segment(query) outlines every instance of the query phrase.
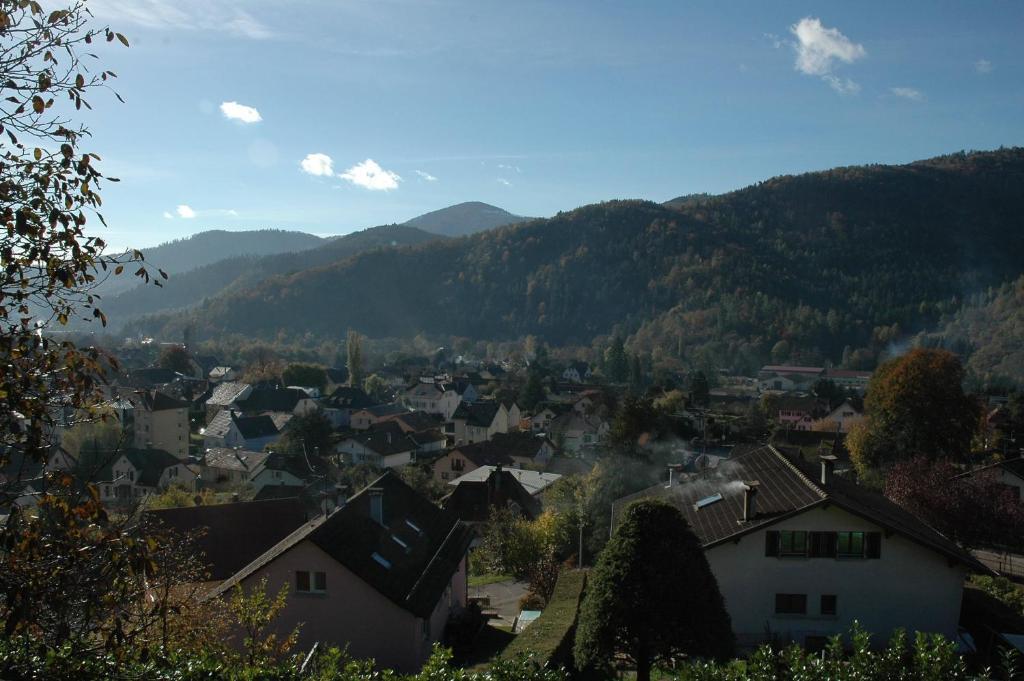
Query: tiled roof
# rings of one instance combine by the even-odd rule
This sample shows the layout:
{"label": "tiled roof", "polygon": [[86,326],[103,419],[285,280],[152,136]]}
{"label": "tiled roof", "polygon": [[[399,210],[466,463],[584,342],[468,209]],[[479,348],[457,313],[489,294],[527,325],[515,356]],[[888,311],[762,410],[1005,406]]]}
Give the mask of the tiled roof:
{"label": "tiled roof", "polygon": [[377,425],[366,431],[355,433],[344,439],[355,441],[380,456],[386,456],[415,451],[417,447],[416,443],[410,439],[397,423],[388,421]]}
{"label": "tiled roof", "polygon": [[206,451],[204,458],[204,465],[213,468],[250,472],[264,463],[269,454],[245,450],[238,450],[230,448],[212,448]]}
{"label": "tiled roof", "polygon": [[[327,516],[319,516],[308,522],[256,559],[214,590],[213,597],[222,594],[247,577],[258,573],[265,566],[303,541],[310,541],[373,588],[399,606],[420,618],[430,615],[465,555],[472,537],[472,530],[462,523],[453,521],[443,512],[389,471],[349,499],[347,503]],[[371,517],[371,489],[380,492],[382,499],[383,522],[379,523]],[[375,557],[380,556],[391,567],[385,567]]]}
{"label": "tiled roof", "polygon": [[296,388],[287,388],[272,386],[261,386],[254,389],[248,397],[237,401],[238,406],[246,413],[269,412],[292,412],[300,401],[309,397],[303,390]]}
{"label": "tiled roof", "polygon": [[413,411],[408,413],[398,414],[389,419],[401,424],[405,430],[415,432],[427,431],[438,428],[441,424],[440,418],[434,415],[421,411]]}
{"label": "tiled roof", "polygon": [[271,416],[264,414],[257,416],[238,416],[232,415],[235,424],[239,431],[246,440],[273,436],[279,433],[278,427]]}
{"label": "tiled roof", "polygon": [[158,411],[182,409],[188,409],[189,403],[185,401],[178,400],[158,390],[146,390],[138,393],[141,405],[148,411]]}
{"label": "tiled roof", "polygon": [[156,487],[164,471],[171,466],[178,465],[186,466],[185,462],[164,450],[156,449],[144,449],[127,448],[98,454],[96,459],[110,461],[97,475],[98,480],[113,480],[112,465],[123,455],[139,474],[134,482],[142,486]]}
{"label": "tiled roof", "polygon": [[210,580],[224,580],[237,572],[287,536],[307,520],[306,512],[301,501],[294,497],[280,499],[147,511],[145,517],[179,533],[198,533],[194,543],[207,562]]}
{"label": "tiled roof", "polygon": [[250,386],[246,383],[230,381],[218,384],[213,390],[212,394],[207,400],[207,405],[212,406],[220,406],[225,407],[230,405],[240,398],[240,397]]}
{"label": "tiled roof", "polygon": [[[504,468],[503,470],[514,477],[526,491],[533,495],[538,494],[564,476],[554,473],[515,468]],[[468,472],[449,482],[449,485],[454,486],[466,481],[479,482],[487,479],[494,470],[494,466],[485,465]]]}
{"label": "tiled roof", "polygon": [[362,390],[358,388],[341,386],[335,389],[325,401],[330,406],[341,409],[363,409],[374,405],[373,400]]}
{"label": "tiled roof", "polygon": [[[630,501],[655,497],[672,504],[680,510],[706,549],[821,505],[832,504],[956,560],[976,568],[977,562],[956,544],[882,495],[835,475],[827,485],[822,485],[814,466],[787,457],[771,446],[765,446],[731,458],[710,477],[667,487],[663,483],[618,500],[614,504],[615,514],[620,513]],[[745,481],[757,481],[759,485],[755,501],[755,514],[752,520],[742,522],[744,487]],[[696,502],[721,494],[721,499],[697,509]]]}
{"label": "tiled roof", "polygon": [[454,518],[467,522],[486,522],[493,508],[507,508],[514,503],[528,519],[533,519],[541,514],[541,503],[529,493],[510,471],[502,469],[492,469],[487,478],[483,480],[461,480],[452,493],[445,498],[442,508]]}
{"label": "tiled roof", "polygon": [[467,425],[486,428],[491,426],[498,411],[500,406],[498,402],[490,400],[484,400],[470,404],[461,401],[452,416],[452,420],[465,420]]}

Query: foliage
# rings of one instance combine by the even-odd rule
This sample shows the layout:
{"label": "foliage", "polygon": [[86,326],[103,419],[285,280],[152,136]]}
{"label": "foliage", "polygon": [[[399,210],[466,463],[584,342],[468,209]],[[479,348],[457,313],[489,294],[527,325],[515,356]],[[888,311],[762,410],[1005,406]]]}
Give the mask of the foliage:
{"label": "foliage", "polygon": [[885,495],[949,537],[972,548],[991,547],[1024,547],[1024,504],[1020,500],[1015,488],[1002,485],[991,471],[980,471],[969,476],[959,477],[961,470],[948,460],[931,461],[921,456],[894,465],[889,469],[885,484]]}
{"label": "foliage", "polygon": [[499,656],[504,660],[515,659],[528,654],[542,666],[551,666],[571,662],[571,648],[580,605],[587,579],[587,572],[580,570],[562,570],[550,598],[540,617],[511,642]]}
{"label": "foliage", "polygon": [[285,367],[281,375],[283,383],[287,386],[295,386],[317,388],[321,393],[325,390],[327,382],[327,376],[323,367],[314,365],[299,363],[292,363]]}
{"label": "foliage", "polygon": [[332,450],[332,438],[334,431],[333,425],[319,408],[306,413],[295,416],[288,422],[279,446],[275,447],[275,451],[279,449],[285,453],[297,456],[301,455],[310,456],[316,454],[325,455]]}
{"label": "foliage", "polygon": [[276,633],[268,633],[267,630],[287,603],[288,583],[284,584],[275,596],[270,597],[267,592],[267,579],[265,576],[247,592],[241,584],[236,584],[228,602],[228,610],[242,631],[246,662],[250,667],[268,661],[282,659],[295,644],[297,639],[299,630],[298,626],[286,636],[279,638]]}
{"label": "foliage", "polygon": [[629,375],[629,360],[624,348],[624,344],[623,339],[617,335],[612,339],[612,343],[606,351],[604,357],[604,372],[610,381],[620,383],[626,381]]}
{"label": "foliage", "polygon": [[880,366],[871,378],[865,399],[865,420],[853,428],[846,441],[857,470],[862,472],[916,456],[924,456],[931,459],[949,458],[962,459],[969,453],[970,444],[978,422],[978,406],[963,390],[963,369],[958,358],[948,351],[917,348]]}
{"label": "foliage", "polygon": [[152,510],[173,508],[192,507],[199,505],[212,505],[216,494],[210,489],[203,489],[197,492],[192,491],[178,484],[173,484],[158,494],[147,497],[145,504],[148,510]]}
{"label": "foliage", "polygon": [[347,343],[346,347],[347,357],[346,366],[349,373],[349,382],[351,386],[359,387],[363,384],[365,367],[362,352],[361,340],[359,334],[354,331],[349,331],[347,338]]}
{"label": "foliage", "polygon": [[[581,669],[608,668],[616,655],[623,655],[635,665],[638,681],[648,681],[653,665],[669,664],[687,657],[727,658],[732,654],[734,643],[729,615],[699,541],[690,530],[682,514],[670,505],[653,501],[640,501],[628,507],[616,532],[603,551],[590,577],[586,596],[581,609],[574,650],[576,666]],[[679,575],[686,575],[685,583],[669,589],[665,585],[678,583]]]}
{"label": "foliage", "polygon": [[391,397],[391,392],[386,382],[377,374],[371,374],[363,381],[363,389],[371,399],[378,403],[383,403],[389,401]]}
{"label": "foliage", "polygon": [[971,575],[969,579],[970,583],[1018,613],[1024,617],[1024,588],[1002,576],[976,575]]}
{"label": "foliage", "polygon": [[437,481],[433,474],[433,470],[427,462],[415,462],[397,469],[398,476],[407,484],[427,499],[438,502],[452,490],[446,485]]}
{"label": "foliage", "polygon": [[187,350],[183,346],[177,345],[171,345],[166,347],[162,350],[157,364],[162,368],[189,376],[192,372],[191,365],[191,358]]}
{"label": "foliage", "polygon": [[528,412],[532,412],[536,407],[540,403],[546,399],[546,395],[541,377],[539,371],[535,370],[531,370],[518,396],[517,402],[520,407]]}
{"label": "foliage", "polygon": [[492,508],[478,548],[474,555],[474,563],[482,573],[502,573],[511,574],[520,579],[527,578],[542,549],[541,539],[535,531],[530,521],[506,508]]}

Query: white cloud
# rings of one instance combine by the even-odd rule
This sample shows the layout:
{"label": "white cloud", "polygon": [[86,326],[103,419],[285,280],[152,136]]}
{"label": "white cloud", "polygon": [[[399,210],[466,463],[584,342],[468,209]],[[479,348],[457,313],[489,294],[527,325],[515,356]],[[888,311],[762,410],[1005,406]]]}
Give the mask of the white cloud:
{"label": "white cloud", "polygon": [[974,63],[974,67],[976,71],[980,74],[987,74],[991,73],[994,67],[990,61],[986,59],[979,59]]}
{"label": "white cloud", "polygon": [[522,171],[520,167],[516,165],[503,164],[499,164],[496,166],[500,169],[504,169],[513,171],[520,175]]}
{"label": "white cloud", "polygon": [[372,190],[389,190],[396,189],[402,178],[394,172],[384,170],[381,166],[371,159],[366,160],[354,166],[337,176],[357,186]]}
{"label": "white cloud", "polygon": [[923,93],[913,88],[905,87],[890,87],[889,90],[892,94],[898,97],[914,101],[920,101],[924,99]]}
{"label": "white cloud", "polygon": [[424,171],[416,170],[416,174],[424,180],[430,182],[434,182],[438,180],[438,178]]}
{"label": "white cloud", "polygon": [[798,41],[794,45],[797,54],[795,68],[802,73],[819,77],[837,91],[843,94],[849,94],[859,92],[860,86],[849,78],[842,78],[832,73],[839,62],[849,64],[866,56],[866,51],[863,46],[852,41],[835,28],[825,28],[818,18],[805,17],[789,29]]}
{"label": "white cloud", "polygon": [[234,101],[220,103],[220,110],[226,118],[239,121],[248,124],[259,122],[263,119],[257,109]]}
{"label": "white cloud", "polygon": [[190,206],[183,204],[176,206],[176,212],[179,217],[185,219],[192,219],[196,217],[196,213]]}
{"label": "white cloud", "polygon": [[333,162],[330,156],[322,153],[310,153],[300,163],[301,171],[314,176],[329,176],[333,175]]}
{"label": "white cloud", "polygon": [[173,215],[169,212],[168,211],[164,211],[162,216],[166,219],[173,219]]}
{"label": "white cloud", "polygon": [[497,178],[497,182],[505,186],[511,186],[512,184],[510,181],[504,178]]}
{"label": "white cloud", "polygon": [[148,29],[167,30],[215,31],[251,39],[266,39],[273,36],[272,32],[236,2],[229,0],[218,0],[214,2],[207,0],[90,0],[89,8],[100,21],[116,21],[117,25],[133,25]]}

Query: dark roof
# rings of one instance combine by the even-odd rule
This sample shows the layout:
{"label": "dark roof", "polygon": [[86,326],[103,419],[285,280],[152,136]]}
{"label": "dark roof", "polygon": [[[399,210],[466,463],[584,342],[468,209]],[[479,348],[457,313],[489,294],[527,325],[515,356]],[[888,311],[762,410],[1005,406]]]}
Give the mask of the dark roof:
{"label": "dark roof", "polygon": [[236,402],[241,409],[248,413],[253,413],[270,411],[279,412],[292,412],[301,399],[308,398],[308,394],[298,388],[286,388],[275,386],[262,385],[253,389],[252,393],[246,398]]}
{"label": "dark roof", "polygon": [[294,497],[279,499],[146,511],[146,519],[156,521],[165,527],[180,533],[199,532],[194,544],[205,558],[211,580],[224,580],[237,572],[287,536],[308,519],[302,501]]}
{"label": "dark roof", "polygon": [[492,508],[506,508],[513,504],[517,505],[525,517],[532,520],[541,514],[541,503],[528,492],[509,470],[495,468],[485,481],[460,481],[453,492],[444,499],[443,506],[453,519],[457,519],[467,522],[487,522]]}
{"label": "dark roof", "polygon": [[294,485],[264,485],[254,497],[254,501],[259,501],[277,499],[297,499],[303,495],[304,490],[304,486]]}
{"label": "dark roof", "polygon": [[391,421],[378,424],[363,432],[356,432],[346,438],[353,440],[381,456],[385,456],[415,451],[417,447],[417,443],[410,439],[397,423]]}
{"label": "dark roof", "polygon": [[997,461],[990,464],[973,469],[962,474],[956,477],[965,477],[973,475],[983,471],[989,471],[997,468],[1001,468],[1024,480],[1024,456],[1011,459]]}
{"label": "dark roof", "polygon": [[[814,467],[800,460],[791,459],[771,446],[764,446],[729,459],[728,465],[719,466],[714,477],[674,485],[669,488],[663,483],[615,501],[616,512],[621,512],[630,501],[646,498],[658,498],[678,507],[706,549],[720,544],[818,506],[831,504],[974,568],[986,571],[979,563],[956,544],[884,496],[834,474],[829,485],[821,484]],[[749,521],[742,521],[744,481],[757,481],[759,486],[755,502],[755,517]],[[721,493],[722,499],[697,510],[695,502]]]}
{"label": "dark roof", "polygon": [[492,423],[498,411],[500,405],[497,401],[489,400],[484,400],[472,404],[461,402],[452,415],[452,420],[465,420],[467,425],[481,427],[489,427]]}
{"label": "dark roof", "polygon": [[[452,519],[389,471],[348,500],[346,504],[325,517],[319,516],[308,522],[256,559],[217,588],[212,595],[220,595],[303,541],[307,539],[398,606],[419,617],[430,615],[465,555],[473,534],[468,526]],[[378,523],[371,516],[371,489],[382,495],[382,522]],[[375,553],[389,563],[391,567],[385,567],[374,558]]]}
{"label": "dark roof", "polygon": [[381,405],[375,405],[363,409],[378,418],[400,414],[408,413],[409,411],[406,407],[396,404],[385,404]]}
{"label": "dark roof", "polygon": [[140,473],[134,482],[140,485],[150,487],[156,487],[163,472],[169,467],[180,464],[185,466],[186,462],[163,450],[157,449],[144,449],[126,448],[115,452],[111,451],[105,454],[101,452],[97,456],[98,460],[106,460],[110,461],[98,474],[98,480],[113,480],[112,468],[114,463],[122,456],[126,457],[131,464]]}
{"label": "dark roof", "polygon": [[308,480],[314,477],[325,475],[328,469],[327,463],[321,458],[311,453],[304,456],[278,452],[272,452],[263,463],[264,469],[285,471],[302,480]]}
{"label": "dark roof", "polygon": [[426,431],[438,428],[441,424],[441,419],[437,416],[421,411],[414,411],[393,416],[389,420],[401,423],[405,430],[416,432]]}
{"label": "dark roof", "polygon": [[203,461],[204,465],[211,468],[226,469],[250,472],[261,465],[268,457],[268,453],[228,448],[210,448],[204,453]]}
{"label": "dark roof", "polygon": [[232,414],[232,419],[242,436],[246,439],[251,439],[274,436],[280,433],[274,421],[270,416],[265,414],[256,416],[239,416]]}
{"label": "dark roof", "polygon": [[455,446],[450,452],[458,452],[477,466],[489,465],[493,466],[502,465],[508,466],[514,463],[510,455],[504,450],[493,446],[490,440],[467,445]]}
{"label": "dark roof", "polygon": [[189,402],[178,400],[158,390],[146,390],[139,393],[139,401],[146,410],[151,411],[158,411],[182,409],[189,409]]}
{"label": "dark roof", "polygon": [[343,383],[347,381],[349,376],[347,368],[342,368],[330,367],[325,369],[325,373],[329,381],[336,383]]}
{"label": "dark roof", "polygon": [[825,401],[813,396],[785,396],[780,398],[776,401],[777,409],[779,410],[800,411],[812,414],[825,411],[828,406],[827,401]]}
{"label": "dark roof", "polygon": [[178,377],[177,373],[171,370],[158,367],[147,367],[149,368],[136,369],[129,372],[127,383],[138,388],[149,388],[172,382]]}
{"label": "dark roof", "polygon": [[335,389],[325,401],[331,406],[336,408],[353,409],[363,409],[374,405],[374,402],[362,389],[342,386]]}

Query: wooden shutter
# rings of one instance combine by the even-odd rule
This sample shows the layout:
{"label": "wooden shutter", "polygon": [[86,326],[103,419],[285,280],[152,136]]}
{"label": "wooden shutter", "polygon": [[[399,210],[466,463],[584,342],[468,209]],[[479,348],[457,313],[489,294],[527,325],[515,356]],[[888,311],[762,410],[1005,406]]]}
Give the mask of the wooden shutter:
{"label": "wooden shutter", "polygon": [[777,557],[779,554],[779,532],[775,531],[767,531],[765,535],[765,555],[769,557]]}
{"label": "wooden shutter", "polygon": [[881,533],[875,532],[866,533],[865,548],[866,546],[865,554],[868,559],[876,559],[880,558],[881,542]]}

